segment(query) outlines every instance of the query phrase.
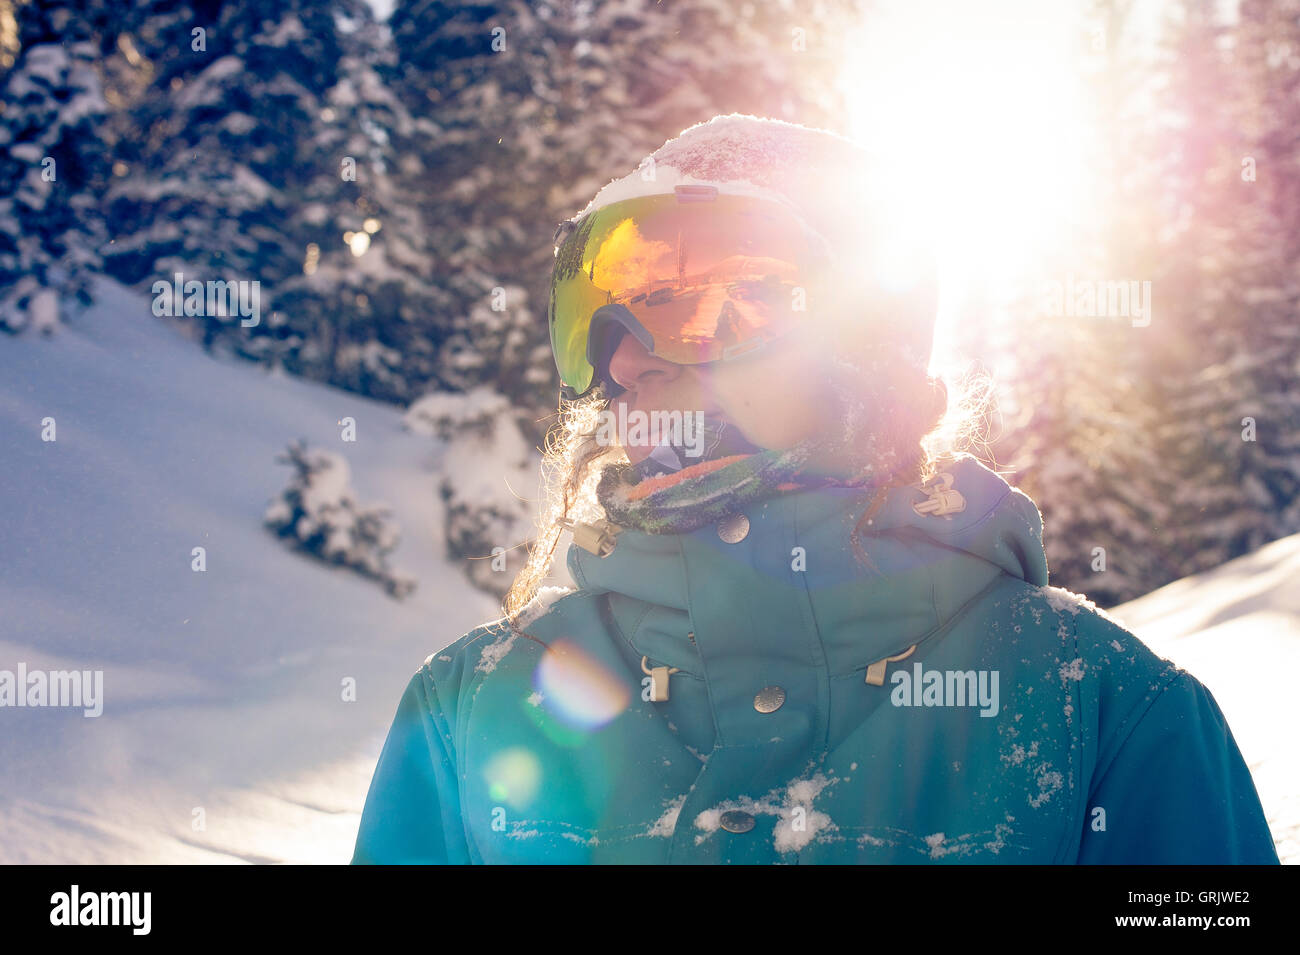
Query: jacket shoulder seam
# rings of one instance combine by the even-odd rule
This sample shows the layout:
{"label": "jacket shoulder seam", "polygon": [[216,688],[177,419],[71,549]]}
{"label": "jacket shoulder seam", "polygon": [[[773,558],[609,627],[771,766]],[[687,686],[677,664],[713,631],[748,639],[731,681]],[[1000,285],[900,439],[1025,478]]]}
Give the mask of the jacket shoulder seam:
{"label": "jacket shoulder seam", "polygon": [[1089,787],[1089,797],[1099,787],[1112,767],[1117,756],[1149,713],[1158,700],[1162,698],[1175,681],[1191,674],[1175,666],[1168,671],[1154,690],[1149,690],[1144,702],[1134,706],[1117,729],[1104,755],[1099,751],[1096,765],[1094,769],[1092,783]]}

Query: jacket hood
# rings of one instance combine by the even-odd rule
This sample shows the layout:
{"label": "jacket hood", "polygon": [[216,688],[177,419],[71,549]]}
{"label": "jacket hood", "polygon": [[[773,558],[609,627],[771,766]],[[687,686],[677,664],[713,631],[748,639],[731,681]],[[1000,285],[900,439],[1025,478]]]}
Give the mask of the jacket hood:
{"label": "jacket hood", "polygon": [[740,509],[749,525],[738,519],[680,534],[648,534],[632,528],[620,529],[613,550],[602,558],[573,543],[566,558],[569,571],[582,590],[609,593],[611,609],[625,637],[640,651],[670,666],[699,670],[694,644],[681,639],[695,630],[749,632],[784,626],[812,632],[833,668],[855,668],[900,652],[943,629],[965,606],[1005,575],[1038,587],[1047,584],[1047,563],[1042,543],[1042,518],[1033,500],[969,455],[961,455],[944,468],[965,505],[959,512],[940,516],[915,510],[932,496],[918,485],[891,489],[883,505],[858,538],[875,569],[857,559],[849,534],[872,500],[863,488],[829,487],[779,493]]}

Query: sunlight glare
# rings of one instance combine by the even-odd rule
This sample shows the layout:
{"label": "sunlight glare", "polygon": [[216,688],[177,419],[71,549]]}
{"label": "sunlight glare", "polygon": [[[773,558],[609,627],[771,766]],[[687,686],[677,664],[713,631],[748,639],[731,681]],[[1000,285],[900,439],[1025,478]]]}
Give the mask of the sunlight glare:
{"label": "sunlight glare", "polygon": [[[1088,27],[1075,3],[1009,0],[985,3],[881,0],[854,33],[840,79],[848,110],[846,133],[877,154],[887,180],[907,184],[907,208],[890,208],[891,222],[904,229],[928,222],[939,245],[943,301],[973,282],[993,289],[1032,276],[1040,250],[1067,237],[1090,200],[1084,143],[1092,128],[1085,110]],[[941,302],[940,329],[945,321]]]}

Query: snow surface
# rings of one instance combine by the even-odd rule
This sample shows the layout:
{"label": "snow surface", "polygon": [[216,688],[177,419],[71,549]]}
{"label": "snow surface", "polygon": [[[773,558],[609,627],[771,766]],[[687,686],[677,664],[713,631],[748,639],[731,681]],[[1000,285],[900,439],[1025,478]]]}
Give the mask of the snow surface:
{"label": "snow surface", "polygon": [[[0,708],[0,863],[345,863],[350,859],[370,777],[402,691],[422,660],[500,612],[496,600],[468,586],[460,567],[444,560],[440,442],[401,427],[402,409],[235,361],[209,357],[152,315],[149,298],[110,283],[99,286],[99,303],[49,336],[22,336],[0,340],[0,624],[0,669],[103,669],[104,715],[86,719],[80,709]],[[403,533],[392,562],[419,582],[405,602],[394,601],[377,582],[296,553],[261,526],[262,515],[291,475],[275,458],[297,437],[346,457],[358,497],[388,502]],[[358,441],[342,442],[339,420],[355,417]],[[190,570],[194,546],[206,547],[206,572]],[[56,419],[57,442],[41,441],[41,420]],[[356,680],[356,702],[343,701],[345,679]],[[479,467],[505,474],[506,464],[480,460]]]}
{"label": "snow surface", "polygon": [[1223,713],[1253,777],[1283,864],[1300,864],[1300,748],[1294,728],[1297,722],[1292,674],[1300,671],[1300,535],[1294,534],[1206,572],[1176,581],[1133,601],[1109,609],[1109,614],[1139,636],[1152,650],[1190,672],[1210,690]]}

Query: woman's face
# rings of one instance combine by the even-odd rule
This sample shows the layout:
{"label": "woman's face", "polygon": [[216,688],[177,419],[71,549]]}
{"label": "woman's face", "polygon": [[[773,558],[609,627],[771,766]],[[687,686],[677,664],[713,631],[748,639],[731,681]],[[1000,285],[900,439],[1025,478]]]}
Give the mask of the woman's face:
{"label": "woman's face", "polygon": [[[826,360],[816,356],[828,354],[805,335],[790,335],[740,359],[682,366],[653,355],[631,334],[624,334],[609,363],[609,376],[626,390],[611,401],[611,412],[698,411],[715,416],[738,428],[747,441],[766,449],[787,449],[826,424],[834,408]],[[633,465],[646,458],[654,446],[648,443],[624,448]]]}

